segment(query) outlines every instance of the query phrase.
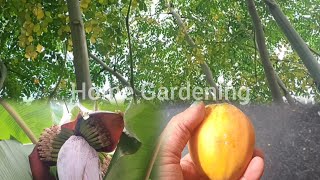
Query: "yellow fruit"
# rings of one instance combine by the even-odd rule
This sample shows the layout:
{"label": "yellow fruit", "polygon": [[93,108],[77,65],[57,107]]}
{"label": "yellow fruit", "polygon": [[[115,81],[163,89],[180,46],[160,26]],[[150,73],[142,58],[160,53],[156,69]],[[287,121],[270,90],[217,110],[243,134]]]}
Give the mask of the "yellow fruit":
{"label": "yellow fruit", "polygon": [[233,105],[224,103],[222,104],[206,105],[205,119],[192,136],[189,142],[189,150],[192,159],[198,169],[198,171],[208,176],[208,178],[215,180],[238,180],[243,174],[252,158],[255,144],[255,137],[254,128],[250,120],[243,112]]}

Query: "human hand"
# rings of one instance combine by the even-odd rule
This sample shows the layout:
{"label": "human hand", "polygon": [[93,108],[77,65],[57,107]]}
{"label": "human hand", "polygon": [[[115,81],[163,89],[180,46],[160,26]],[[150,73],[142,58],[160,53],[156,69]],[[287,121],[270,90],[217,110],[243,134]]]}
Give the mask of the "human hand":
{"label": "human hand", "polygon": [[[188,141],[195,130],[201,123],[204,118],[205,114],[205,106],[202,102],[200,104],[192,106],[183,112],[173,117],[166,127],[162,134],[162,138],[160,156],[159,175],[158,173],[159,179],[168,180],[191,180],[206,179],[206,176],[198,173],[192,160],[190,155],[188,154],[181,159],[181,154]],[[260,179],[263,173],[264,169],[264,164],[263,155],[262,151],[255,149],[253,157],[246,170],[241,180],[256,180]]]}

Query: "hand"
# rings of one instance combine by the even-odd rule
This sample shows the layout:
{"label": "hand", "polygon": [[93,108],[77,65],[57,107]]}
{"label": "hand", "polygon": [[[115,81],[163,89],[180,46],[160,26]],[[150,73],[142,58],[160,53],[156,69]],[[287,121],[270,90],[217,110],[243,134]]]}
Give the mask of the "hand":
{"label": "hand", "polygon": [[[160,156],[159,175],[159,179],[168,180],[191,180],[206,179],[206,177],[202,175],[197,172],[194,164],[189,154],[181,159],[181,154],[188,141],[195,130],[204,118],[205,114],[205,106],[202,102],[189,108],[183,112],[173,117],[163,132],[162,137]],[[241,180],[256,180],[260,179],[262,175],[264,170],[264,165],[263,154],[260,150],[255,150],[253,158],[249,164]]]}

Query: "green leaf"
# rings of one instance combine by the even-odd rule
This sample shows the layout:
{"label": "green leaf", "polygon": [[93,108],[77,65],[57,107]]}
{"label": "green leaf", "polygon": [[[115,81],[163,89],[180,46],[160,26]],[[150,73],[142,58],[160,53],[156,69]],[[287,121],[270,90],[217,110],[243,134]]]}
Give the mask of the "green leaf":
{"label": "green leaf", "polygon": [[145,3],[145,2],[140,0],[139,3],[139,10],[143,11],[147,11],[147,7]]}
{"label": "green leaf", "polygon": [[52,117],[53,124],[59,124],[61,119],[62,119],[64,111],[63,113],[63,107],[61,107],[65,105],[64,104],[60,105],[62,104],[55,103],[51,103],[51,107]]}
{"label": "green leaf", "polygon": [[[127,155],[123,155],[114,162],[107,175],[105,179],[116,179],[120,180],[125,179],[145,179],[149,176],[153,166],[153,161],[156,156],[158,140],[160,133],[164,127],[160,112],[160,107],[150,103],[143,103],[139,104],[131,104],[125,114],[125,126],[128,132],[137,139],[141,142],[141,146],[136,153]],[[127,143],[120,142],[124,140],[121,139],[118,146],[114,156],[119,156],[120,151],[123,151],[123,146],[128,146],[125,148],[129,149],[128,145],[124,145]]]}
{"label": "green leaf", "polygon": [[161,131],[164,126],[163,122],[162,121],[160,107],[161,106],[153,104],[150,102],[145,102],[147,103],[135,104],[130,104],[124,116],[125,122],[125,127],[127,131],[141,142],[145,142],[152,141],[157,138],[158,135]]}
{"label": "green leaf", "polygon": [[0,179],[7,180],[32,180],[31,170],[30,169],[28,156],[32,151],[34,147],[34,145],[23,145],[16,141],[12,140],[8,140],[4,141],[0,141]]}
{"label": "green leaf", "polygon": [[141,145],[141,143],[139,141],[125,133],[123,133],[120,139],[120,141],[118,145],[118,153],[119,151],[121,155],[128,155],[133,154],[137,152]]}
{"label": "green leaf", "polygon": [[56,179],[57,180],[59,180],[57,169],[57,166],[50,166],[50,175]]}
{"label": "green leaf", "polygon": [[[38,138],[42,132],[44,128],[50,127],[52,124],[52,119],[50,105],[43,101],[35,101],[30,104],[22,103],[8,102],[15,110],[35,135]],[[10,136],[12,136],[22,143],[29,143],[31,142],[24,132],[8,112],[0,105],[0,139],[10,139]]]}
{"label": "green leaf", "polygon": [[[113,154],[112,159],[108,168],[111,169],[112,169],[113,165],[116,164],[116,163],[122,156],[127,155],[133,154],[137,152],[141,146],[141,143],[133,137],[123,132],[120,138],[119,144],[118,144],[116,152]],[[108,175],[108,172],[107,173]]]}

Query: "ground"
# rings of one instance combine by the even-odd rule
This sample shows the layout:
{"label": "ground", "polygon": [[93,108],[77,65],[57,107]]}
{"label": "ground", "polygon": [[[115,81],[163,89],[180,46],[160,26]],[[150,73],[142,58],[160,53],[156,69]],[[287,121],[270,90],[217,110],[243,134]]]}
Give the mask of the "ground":
{"label": "ground", "polygon": [[[265,171],[262,179],[271,180],[287,179],[290,180],[303,180],[320,179],[320,152],[320,105],[301,105],[293,107],[285,106],[284,107],[267,105],[248,105],[244,106],[239,106],[251,119],[254,125],[256,133],[256,146],[262,149],[265,154]],[[184,110],[188,105],[181,105],[179,106],[168,106],[165,115],[168,120],[174,115]],[[183,153],[184,154],[188,153],[186,148]]]}

